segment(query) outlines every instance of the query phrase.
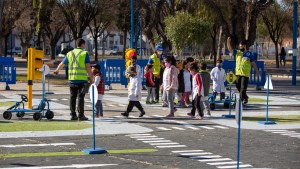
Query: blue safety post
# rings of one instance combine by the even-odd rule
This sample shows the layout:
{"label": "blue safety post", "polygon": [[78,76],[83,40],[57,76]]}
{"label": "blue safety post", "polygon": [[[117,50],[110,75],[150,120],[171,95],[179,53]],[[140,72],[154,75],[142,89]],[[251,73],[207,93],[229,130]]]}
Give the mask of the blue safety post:
{"label": "blue safety post", "polygon": [[237,169],[239,169],[240,157],[240,138],[241,140],[240,136],[241,132],[240,133],[241,128],[240,130],[241,122],[241,106],[242,108],[241,103],[241,98],[239,98],[239,104],[238,102],[239,106],[238,115],[239,113],[238,118],[238,138],[237,143],[238,141],[237,148]]}
{"label": "blue safety post", "polygon": [[133,39],[134,41],[134,0],[130,0],[130,17],[131,15],[130,22],[131,26],[130,39],[130,47],[133,48],[134,48]]}
{"label": "blue safety post", "polygon": [[50,76],[51,78],[50,73],[48,73],[47,77],[48,75],[48,92],[47,90],[46,94],[54,94],[54,92],[50,91]]}
{"label": "blue safety post", "polygon": [[260,121],[257,123],[262,124],[268,125],[275,124],[277,124],[273,121],[269,121],[268,118],[268,108],[269,94],[270,80],[270,74],[268,74],[267,85],[267,94],[266,98],[267,96],[266,111],[266,121]]}
{"label": "blue safety post", "polygon": [[229,84],[230,88],[230,93],[229,100],[230,98],[229,107],[229,114],[225,115],[222,115],[223,118],[235,118],[235,115],[232,115],[231,112],[231,107],[232,105],[231,104],[232,100],[231,102],[232,98],[232,84]]}
{"label": "blue safety post", "polygon": [[86,154],[102,154],[108,152],[105,149],[101,148],[96,148],[95,133],[95,115],[94,108],[95,104],[93,103],[95,103],[95,99],[94,95],[95,95],[94,89],[94,85],[91,85],[92,91],[92,127],[93,133],[93,137],[92,141],[93,139],[92,145],[93,143],[93,148],[83,149],[82,151]]}
{"label": "blue safety post", "polygon": [[292,85],[296,86],[296,64],[297,60],[296,56],[297,44],[297,22],[298,18],[297,20],[298,14],[298,0],[294,0],[294,5],[293,22],[293,51],[292,68]]}

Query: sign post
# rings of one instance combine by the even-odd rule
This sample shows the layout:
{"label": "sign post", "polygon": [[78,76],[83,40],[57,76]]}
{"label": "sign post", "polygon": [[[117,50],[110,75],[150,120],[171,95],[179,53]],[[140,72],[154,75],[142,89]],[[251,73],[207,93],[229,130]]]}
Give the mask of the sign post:
{"label": "sign post", "polygon": [[240,129],[242,117],[242,105],[241,98],[239,98],[239,100],[237,104],[236,105],[236,119],[238,126],[238,138],[237,143],[238,141],[237,148],[237,169],[239,169],[240,157],[240,149],[241,129]]}
{"label": "sign post", "polygon": [[89,89],[90,97],[90,98],[92,102],[92,122],[93,138],[92,140],[93,148],[83,149],[82,151],[86,154],[102,154],[108,152],[105,149],[101,148],[96,148],[95,133],[95,115],[94,108],[96,104],[96,102],[98,99],[98,93],[97,88],[95,84],[92,84]]}
{"label": "sign post", "polygon": [[223,115],[221,116],[224,118],[235,118],[235,115],[232,115],[231,112],[231,106],[233,105],[231,105],[233,97],[232,99],[232,85],[233,83],[236,79],[236,77],[232,71],[231,71],[227,74],[226,79],[229,84],[230,88],[229,103],[229,114]]}
{"label": "sign post", "polygon": [[257,123],[266,125],[277,124],[273,121],[269,121],[268,116],[268,109],[269,95],[269,91],[270,89],[273,90],[273,86],[271,80],[270,74],[268,74],[268,77],[266,82],[264,88],[267,89],[267,94],[266,98],[267,96],[266,111],[266,121],[260,121]]}

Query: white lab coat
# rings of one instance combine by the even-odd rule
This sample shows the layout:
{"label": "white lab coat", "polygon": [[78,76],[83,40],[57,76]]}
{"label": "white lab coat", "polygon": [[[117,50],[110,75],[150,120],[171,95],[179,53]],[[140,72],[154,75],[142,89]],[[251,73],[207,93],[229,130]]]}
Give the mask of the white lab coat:
{"label": "white lab coat", "polygon": [[[135,77],[130,77],[130,83],[128,87],[128,100],[131,101],[140,101],[141,99],[141,93],[142,85],[141,80],[138,76],[137,74]],[[138,95],[138,97],[135,96]]]}
{"label": "white lab coat", "polygon": [[226,80],[226,73],[224,69],[222,67],[221,70],[217,67],[216,67],[214,68],[213,68],[210,74],[211,74],[211,78],[213,81],[213,91],[218,93],[223,92],[225,92],[225,88],[224,83]]}

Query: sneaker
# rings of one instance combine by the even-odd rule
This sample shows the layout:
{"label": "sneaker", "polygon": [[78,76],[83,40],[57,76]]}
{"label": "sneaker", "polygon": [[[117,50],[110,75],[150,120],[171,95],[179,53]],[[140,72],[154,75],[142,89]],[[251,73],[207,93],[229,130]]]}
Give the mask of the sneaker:
{"label": "sneaker", "polygon": [[96,113],[95,116],[97,118],[99,118],[99,113]]}
{"label": "sneaker", "polygon": [[245,100],[244,98],[243,103],[245,106],[248,102],[248,100],[246,99]]}
{"label": "sneaker", "polygon": [[167,117],[174,117],[174,113],[171,113],[166,116]]}
{"label": "sneaker", "polygon": [[187,113],[188,116],[193,117],[195,116],[191,113]]}
{"label": "sneaker", "polygon": [[211,115],[210,111],[207,111],[207,115],[211,116]]}
{"label": "sneaker", "polygon": [[144,110],[142,111],[141,112],[140,114],[139,117],[143,117],[145,115],[145,111]]}
{"label": "sneaker", "polygon": [[100,113],[100,117],[103,117],[103,113]]}
{"label": "sneaker", "polygon": [[195,116],[195,120],[196,119],[202,120],[204,118],[202,117],[198,114]]}
{"label": "sneaker", "polygon": [[78,119],[78,117],[76,116],[72,116],[71,119],[73,121],[77,121]]}
{"label": "sneaker", "polygon": [[129,113],[125,112],[120,114],[123,116],[126,117],[130,116],[129,115]]}
{"label": "sneaker", "polygon": [[82,116],[78,118],[80,122],[81,121],[87,121],[89,119],[87,117],[83,116]]}
{"label": "sneaker", "polygon": [[146,104],[153,104],[151,102],[147,101],[146,100]]}
{"label": "sneaker", "polygon": [[162,107],[168,107],[168,105],[166,104],[162,104]]}
{"label": "sneaker", "polygon": [[177,108],[174,107],[173,114],[177,111]]}

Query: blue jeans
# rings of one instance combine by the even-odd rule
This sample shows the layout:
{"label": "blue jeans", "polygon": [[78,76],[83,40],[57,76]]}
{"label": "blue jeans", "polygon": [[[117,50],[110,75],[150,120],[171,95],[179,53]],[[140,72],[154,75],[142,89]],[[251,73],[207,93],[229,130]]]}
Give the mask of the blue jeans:
{"label": "blue jeans", "polygon": [[95,106],[96,112],[96,114],[100,114],[98,113],[103,114],[103,109],[102,100],[97,100],[97,102]]}

